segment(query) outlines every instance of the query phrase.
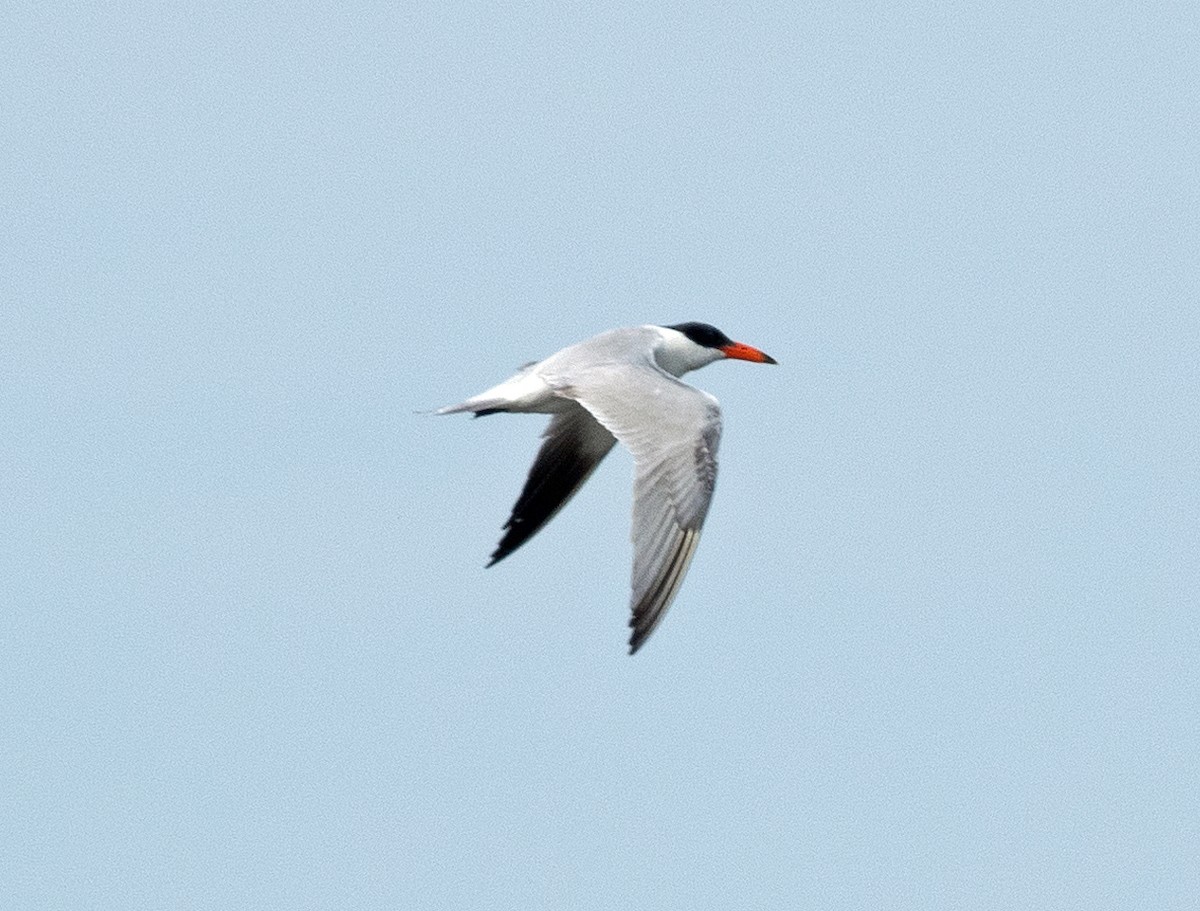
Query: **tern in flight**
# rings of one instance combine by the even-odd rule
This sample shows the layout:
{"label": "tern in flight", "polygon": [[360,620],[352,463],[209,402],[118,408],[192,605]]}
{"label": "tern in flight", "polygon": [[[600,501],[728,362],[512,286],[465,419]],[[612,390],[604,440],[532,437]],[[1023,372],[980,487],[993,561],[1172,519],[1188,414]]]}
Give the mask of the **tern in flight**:
{"label": "tern in flight", "polygon": [[693,556],[714,489],[722,417],[716,398],[677,379],[686,373],[725,358],[769,364],[778,363],[759,349],[732,340],[711,325],[689,322],[669,326],[650,325],[612,330],[561,350],[539,362],[528,364],[510,379],[460,403],[439,409],[438,414],[473,412],[476,417],[501,412],[552,414],[540,449],[488,567],[510,555],[545,525],[582,485],[618,440],[630,450],[636,462],[632,525],[633,554],[630,655],[636,652],[658,625],[678,591]]}

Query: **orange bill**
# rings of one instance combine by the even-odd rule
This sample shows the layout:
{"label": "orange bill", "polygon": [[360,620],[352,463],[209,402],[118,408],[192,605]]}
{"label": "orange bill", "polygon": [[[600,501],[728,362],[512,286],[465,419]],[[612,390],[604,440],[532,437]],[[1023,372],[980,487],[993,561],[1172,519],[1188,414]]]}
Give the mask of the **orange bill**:
{"label": "orange bill", "polygon": [[777,361],[760,350],[751,346],[737,342],[730,343],[719,348],[726,358],[744,360],[758,363],[777,364]]}

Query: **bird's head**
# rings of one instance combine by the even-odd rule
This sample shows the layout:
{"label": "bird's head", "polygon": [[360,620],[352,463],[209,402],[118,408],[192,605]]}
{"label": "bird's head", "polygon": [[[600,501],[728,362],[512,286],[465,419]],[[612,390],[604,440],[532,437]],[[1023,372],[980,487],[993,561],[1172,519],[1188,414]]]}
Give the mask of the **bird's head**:
{"label": "bird's head", "polygon": [[677,377],[721,359],[736,359],[768,364],[777,364],[775,360],[760,350],[749,345],[734,341],[718,329],[708,324],[696,322],[687,322],[658,328],[664,337],[654,354],[660,367]]}

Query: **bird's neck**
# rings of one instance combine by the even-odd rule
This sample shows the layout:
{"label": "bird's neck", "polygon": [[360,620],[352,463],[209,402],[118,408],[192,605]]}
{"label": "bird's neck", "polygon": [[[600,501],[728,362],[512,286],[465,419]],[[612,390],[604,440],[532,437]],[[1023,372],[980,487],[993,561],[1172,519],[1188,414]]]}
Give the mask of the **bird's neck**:
{"label": "bird's neck", "polygon": [[680,377],[691,371],[707,365],[723,357],[719,350],[698,345],[682,333],[666,327],[653,327],[659,331],[661,340],[653,350],[653,355],[659,367],[675,377]]}

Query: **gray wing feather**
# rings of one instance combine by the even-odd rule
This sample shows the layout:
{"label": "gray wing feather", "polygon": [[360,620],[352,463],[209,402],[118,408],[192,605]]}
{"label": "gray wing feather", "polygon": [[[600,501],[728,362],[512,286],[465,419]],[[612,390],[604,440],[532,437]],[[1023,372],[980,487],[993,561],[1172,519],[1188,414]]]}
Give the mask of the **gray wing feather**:
{"label": "gray wing feather", "polygon": [[633,453],[636,466],[632,534],[634,557],[632,576],[630,653],[636,652],[660,622],[679,589],[694,554],[714,490],[721,425],[720,410],[714,398],[683,383],[648,363],[600,365],[575,377],[549,378],[559,394],[576,400]]}
{"label": "gray wing feather", "polygon": [[571,403],[567,411],[554,415],[543,435],[544,441],[529,472],[525,485],[504,527],[504,534],[489,562],[489,568],[516,550],[537,533],[566,503],[590,476],[615,443],[614,437],[585,409]]}

